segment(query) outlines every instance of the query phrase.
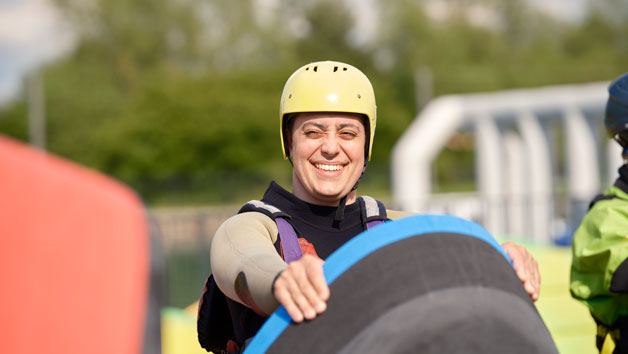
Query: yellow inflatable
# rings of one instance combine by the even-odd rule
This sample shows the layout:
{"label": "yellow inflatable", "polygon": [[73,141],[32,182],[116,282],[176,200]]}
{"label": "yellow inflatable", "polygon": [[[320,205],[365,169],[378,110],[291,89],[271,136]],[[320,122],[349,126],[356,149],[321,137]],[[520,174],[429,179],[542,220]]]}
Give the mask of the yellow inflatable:
{"label": "yellow inflatable", "polygon": [[162,354],[207,354],[208,352],[201,348],[197,338],[196,326],[196,322],[198,303],[196,302],[183,309],[168,307],[164,308],[161,313],[162,335]]}

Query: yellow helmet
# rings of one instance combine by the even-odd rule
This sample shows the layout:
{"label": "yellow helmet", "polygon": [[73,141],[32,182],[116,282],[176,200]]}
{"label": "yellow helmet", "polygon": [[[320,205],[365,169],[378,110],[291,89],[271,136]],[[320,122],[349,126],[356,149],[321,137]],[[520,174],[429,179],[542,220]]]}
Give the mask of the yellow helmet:
{"label": "yellow helmet", "polygon": [[358,69],[348,64],[332,61],[324,61],[307,64],[295,71],[286,82],[281,98],[280,107],[280,134],[284,159],[288,157],[288,149],[286,135],[286,126],[287,122],[286,115],[301,112],[342,112],[362,114],[367,117],[369,124],[368,150],[365,147],[365,157],[370,160],[376,124],[376,105],[374,91],[368,78]]}

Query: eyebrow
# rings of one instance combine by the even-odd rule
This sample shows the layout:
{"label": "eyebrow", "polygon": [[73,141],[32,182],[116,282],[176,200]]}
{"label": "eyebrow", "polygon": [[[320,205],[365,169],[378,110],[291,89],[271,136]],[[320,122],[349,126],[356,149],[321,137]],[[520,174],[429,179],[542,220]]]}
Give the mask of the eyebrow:
{"label": "eyebrow", "polygon": [[[303,125],[303,129],[304,128],[311,125],[316,127],[322,130],[326,130],[327,129],[327,125],[322,124],[313,122],[308,122]],[[357,124],[351,123],[343,123],[338,125],[339,130],[340,129],[349,128],[358,129],[359,131],[359,127]]]}
{"label": "eyebrow", "polygon": [[357,124],[349,123],[342,123],[344,124],[340,124],[339,127],[340,129],[347,128],[353,128],[359,130],[359,126]]}
{"label": "eyebrow", "polygon": [[303,125],[302,127],[303,129],[309,126],[313,126],[322,130],[325,130],[327,126],[319,123],[308,122],[304,124]]}

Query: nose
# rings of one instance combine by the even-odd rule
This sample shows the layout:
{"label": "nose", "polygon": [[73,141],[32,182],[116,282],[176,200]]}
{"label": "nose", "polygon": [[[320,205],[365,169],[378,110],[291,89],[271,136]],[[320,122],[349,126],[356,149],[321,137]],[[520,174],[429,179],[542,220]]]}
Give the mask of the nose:
{"label": "nose", "polygon": [[339,142],[336,136],[332,134],[328,134],[324,139],[321,148],[321,152],[324,157],[328,158],[332,158],[338,155],[340,149]]}

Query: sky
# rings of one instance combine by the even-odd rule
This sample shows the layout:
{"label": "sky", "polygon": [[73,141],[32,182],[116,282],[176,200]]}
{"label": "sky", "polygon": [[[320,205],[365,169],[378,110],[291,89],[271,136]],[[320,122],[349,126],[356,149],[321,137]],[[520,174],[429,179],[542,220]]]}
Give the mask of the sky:
{"label": "sky", "polygon": [[48,0],[0,0],[0,107],[19,95],[22,90],[22,80],[25,74],[69,51],[75,42],[75,37],[66,25],[59,14]]}
{"label": "sky", "polygon": [[[52,4],[51,0],[0,0],[0,108],[21,94],[23,78],[26,74],[67,53],[74,47],[77,39],[60,13]],[[377,13],[373,0],[344,0],[361,14],[357,18],[357,25],[352,34],[353,39],[359,44],[367,42],[369,37],[376,31]],[[587,0],[526,0],[546,13],[561,19],[570,20],[581,18],[586,8]],[[278,2],[274,0],[257,0],[262,6],[271,7]],[[425,0],[426,4],[444,2],[441,0]]]}
{"label": "sky", "polygon": [[547,14],[560,19],[568,21],[582,19],[585,14],[589,0],[526,0],[530,3]]}

